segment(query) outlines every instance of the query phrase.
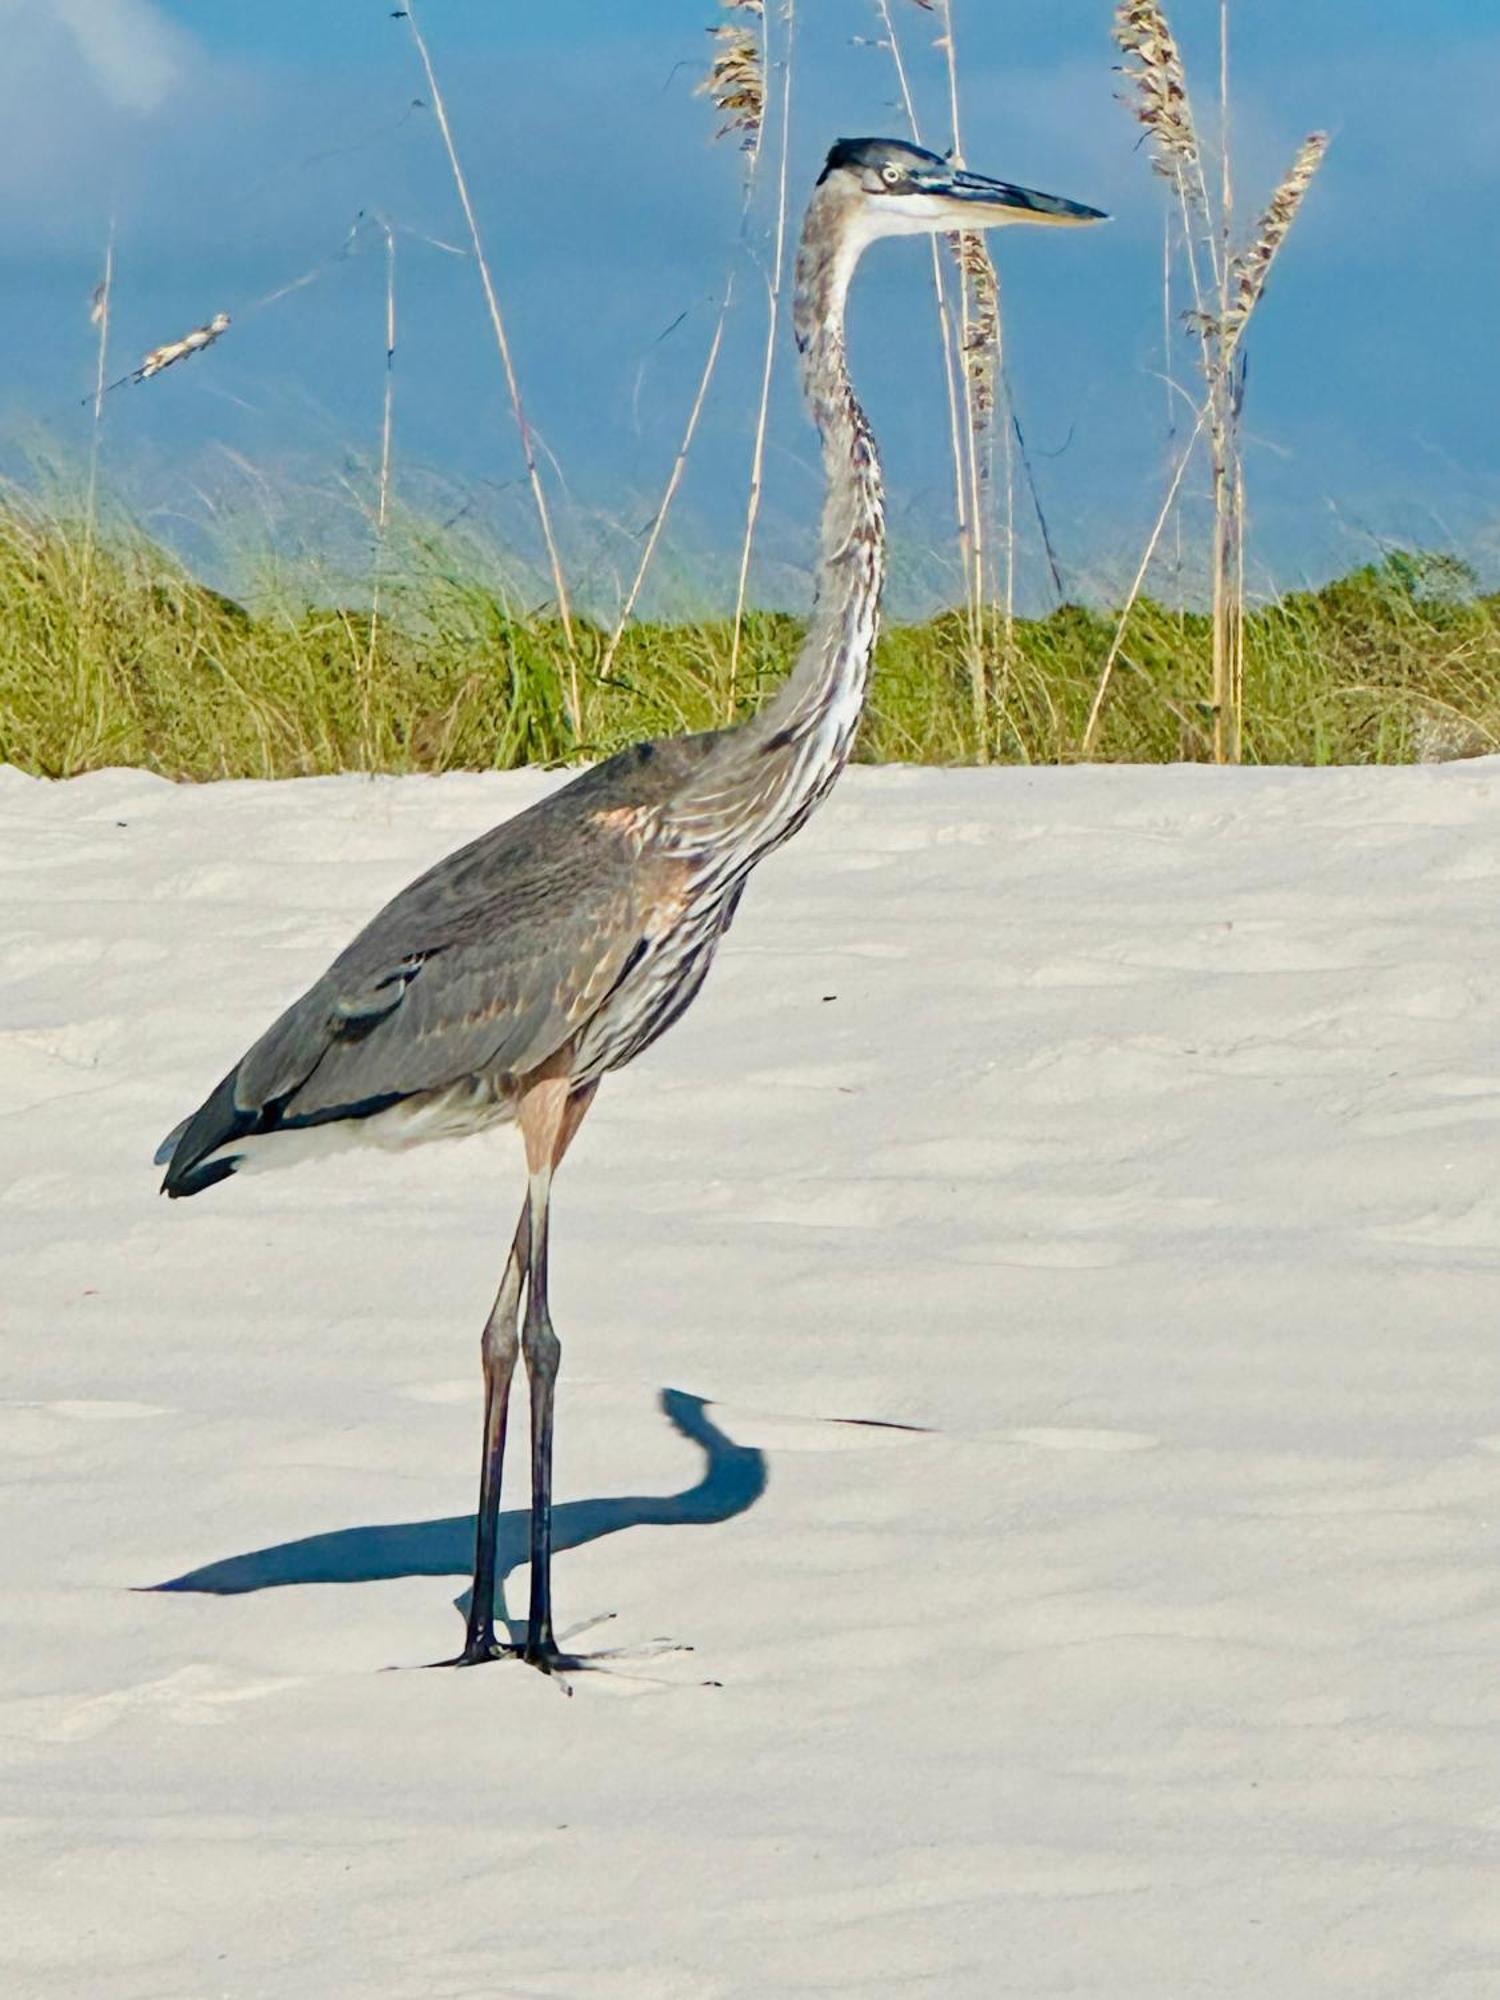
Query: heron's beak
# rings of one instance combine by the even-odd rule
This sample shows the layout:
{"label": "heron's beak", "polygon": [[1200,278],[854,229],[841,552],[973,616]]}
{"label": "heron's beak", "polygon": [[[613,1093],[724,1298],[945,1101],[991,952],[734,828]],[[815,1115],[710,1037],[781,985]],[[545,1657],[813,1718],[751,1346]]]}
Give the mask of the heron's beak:
{"label": "heron's beak", "polygon": [[1022,223],[1075,226],[1109,219],[1103,211],[1065,199],[954,168],[946,175],[926,181],[922,190],[948,208],[954,229],[970,229]]}

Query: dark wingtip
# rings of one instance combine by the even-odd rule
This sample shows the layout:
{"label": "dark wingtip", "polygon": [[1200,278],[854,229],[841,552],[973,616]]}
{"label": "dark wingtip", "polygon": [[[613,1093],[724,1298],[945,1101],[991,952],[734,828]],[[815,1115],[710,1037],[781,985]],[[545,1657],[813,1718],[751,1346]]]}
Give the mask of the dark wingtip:
{"label": "dark wingtip", "polygon": [[160,1191],[174,1199],[196,1194],[233,1173],[238,1163],[234,1158],[208,1161],[208,1156],[255,1128],[259,1115],[243,1110],[235,1101],[236,1070],[224,1078],[195,1113],[164,1144],[174,1141]]}
{"label": "dark wingtip", "polygon": [[160,1191],[173,1200],[194,1195],[232,1175],[239,1165],[239,1156],[233,1156],[181,1171],[171,1169],[161,1183]]}
{"label": "dark wingtip", "polygon": [[160,1166],[168,1165],[190,1121],[184,1118],[165,1136],[153,1155],[153,1164]]}

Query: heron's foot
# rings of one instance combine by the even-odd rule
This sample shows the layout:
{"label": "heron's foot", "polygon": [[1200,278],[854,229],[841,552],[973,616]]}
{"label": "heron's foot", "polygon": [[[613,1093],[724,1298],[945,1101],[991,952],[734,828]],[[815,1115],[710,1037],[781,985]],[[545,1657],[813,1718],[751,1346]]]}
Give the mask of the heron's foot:
{"label": "heron's foot", "polygon": [[563,1650],[550,1635],[534,1640],[529,1637],[521,1641],[501,1640],[490,1634],[479,1634],[467,1641],[462,1653],[450,1659],[429,1663],[433,1667],[467,1667],[508,1660],[521,1662],[558,1681],[565,1687],[568,1676],[585,1673],[611,1674],[635,1661],[652,1660],[690,1653],[692,1647],[664,1639],[584,1653]]}
{"label": "heron's foot", "polygon": [[588,1663],[584,1656],[565,1654],[550,1637],[534,1642],[530,1638],[520,1641],[498,1639],[492,1631],[469,1635],[461,1652],[450,1658],[427,1663],[431,1667],[470,1667],[506,1660],[518,1660],[548,1674],[583,1670]]}
{"label": "heron's foot", "polygon": [[474,1666],[502,1660],[518,1661],[546,1675],[563,1675],[591,1670],[594,1664],[594,1657],[565,1652],[552,1640],[534,1643],[529,1640],[517,1642],[492,1639],[475,1646],[468,1646],[451,1664],[457,1666]]}

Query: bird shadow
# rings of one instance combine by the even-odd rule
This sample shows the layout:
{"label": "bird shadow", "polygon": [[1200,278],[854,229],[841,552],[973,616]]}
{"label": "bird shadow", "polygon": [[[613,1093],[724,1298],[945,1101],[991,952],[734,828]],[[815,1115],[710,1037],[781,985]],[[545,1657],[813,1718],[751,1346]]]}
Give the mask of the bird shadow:
{"label": "bird shadow", "polygon": [[[472,1514],[416,1522],[362,1525],[326,1532],[219,1559],[147,1588],[151,1591],[231,1595],[306,1584],[358,1583],[421,1576],[469,1575],[472,1569],[476,1523]],[[553,1510],[553,1547],[560,1553],[634,1526],[714,1525],[746,1512],[764,1494],[769,1473],[761,1450],[735,1443],[709,1418],[705,1399],[668,1387],[661,1392],[660,1404],[672,1427],[703,1451],[703,1474],[693,1485],[673,1494],[631,1494],[558,1503]],[[510,1625],[504,1602],[504,1580],[529,1559],[529,1509],[511,1509],[499,1516],[496,1614]]]}

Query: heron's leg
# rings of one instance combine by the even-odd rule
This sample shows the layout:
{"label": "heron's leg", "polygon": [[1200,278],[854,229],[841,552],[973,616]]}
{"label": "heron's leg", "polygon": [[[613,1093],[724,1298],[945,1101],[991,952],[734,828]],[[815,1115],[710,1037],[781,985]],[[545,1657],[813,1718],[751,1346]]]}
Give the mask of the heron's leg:
{"label": "heron's leg", "polygon": [[549,1164],[531,1181],[531,1276],[522,1335],[530,1390],[532,1494],[530,1528],[530,1605],[524,1657],[532,1664],[546,1668],[557,1651],[553,1629],[550,1582],[551,1542],[551,1494],[554,1390],[561,1348],[551,1322],[547,1293],[547,1231],[551,1168]]}
{"label": "heron's leg", "polygon": [[550,1568],[552,1545],[551,1500],[554,1391],[561,1347],[552,1325],[548,1302],[548,1237],[550,1192],[553,1173],[580,1125],[596,1086],[571,1093],[565,1079],[550,1079],[535,1086],[522,1103],[520,1119],[528,1157],[529,1277],[521,1339],[530,1388],[532,1497],[530,1547],[530,1599],[527,1638],[522,1653],[527,1662],[549,1672],[563,1663],[553,1632]]}
{"label": "heron's leg", "polygon": [[498,1519],[510,1389],[519,1345],[517,1323],[521,1292],[528,1268],[530,1241],[529,1195],[511,1246],[502,1280],[481,1338],[485,1392],[484,1432],[473,1582],[465,1642],[460,1662],[474,1663],[494,1657],[496,1649],[493,1621],[497,1563]]}

